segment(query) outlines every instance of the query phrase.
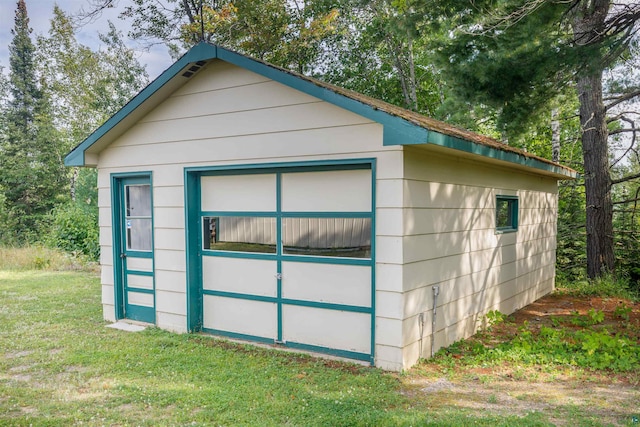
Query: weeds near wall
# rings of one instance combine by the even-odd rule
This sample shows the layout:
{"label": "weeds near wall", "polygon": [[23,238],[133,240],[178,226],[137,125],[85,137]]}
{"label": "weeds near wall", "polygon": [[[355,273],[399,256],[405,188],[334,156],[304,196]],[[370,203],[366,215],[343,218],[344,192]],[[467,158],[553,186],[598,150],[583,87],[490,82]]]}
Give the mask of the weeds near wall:
{"label": "weeds near wall", "polygon": [[[612,371],[618,373],[635,371],[640,364],[640,324],[629,321],[633,309],[625,304],[620,304],[607,320],[604,311],[592,308],[582,314],[576,311],[564,316],[549,316],[548,325],[525,321],[519,326],[507,320],[509,318],[500,312],[492,311],[486,314],[487,331],[492,331],[493,338],[489,339],[489,334],[482,332],[467,340],[460,341],[438,352],[433,362],[444,366],[455,367],[463,363],[469,366],[495,366],[505,363],[527,366],[542,365],[572,366],[581,368]],[[503,337],[497,343],[495,339],[496,335]]]}
{"label": "weeds near wall", "polygon": [[636,283],[633,285],[628,277],[620,275],[618,277],[608,274],[597,279],[567,280],[559,276],[557,283],[557,292],[581,296],[619,297],[631,300],[638,300],[640,297],[640,285]]}

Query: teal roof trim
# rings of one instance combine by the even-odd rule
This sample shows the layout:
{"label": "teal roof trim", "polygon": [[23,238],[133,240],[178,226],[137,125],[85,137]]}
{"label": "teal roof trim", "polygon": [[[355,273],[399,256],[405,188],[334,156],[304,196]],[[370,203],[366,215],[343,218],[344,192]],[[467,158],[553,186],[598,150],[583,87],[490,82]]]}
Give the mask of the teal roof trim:
{"label": "teal roof trim", "polygon": [[529,157],[514,151],[507,151],[501,150],[448,135],[433,131],[430,131],[428,141],[429,145],[430,144],[453,149],[485,157],[512,163],[553,173],[563,175],[569,178],[577,178],[577,172],[565,167],[542,161],[534,157]]}
{"label": "teal roof trim", "polygon": [[384,145],[402,145],[407,143],[414,144],[427,142],[428,130],[396,116],[392,115],[373,106],[338,93],[328,87],[323,86],[312,80],[308,80],[304,77],[250,58],[218,46],[218,58],[263,76],[332,104],[348,110],[383,125],[383,137]]}
{"label": "teal roof trim", "polygon": [[216,58],[248,70],[369,119],[383,125],[383,146],[431,144],[548,172],[574,179],[578,174],[571,169],[506,146],[502,149],[497,141],[483,142],[481,137],[478,143],[478,135],[469,136],[472,140],[465,139],[466,131],[451,131],[451,135],[441,132],[441,126],[436,126],[423,119],[431,120],[383,102],[318,81],[202,41],[191,49],[136,96],[127,104],[66,156],[65,166],[85,166],[85,151],[104,136],[161,88],[175,77],[189,64]]}

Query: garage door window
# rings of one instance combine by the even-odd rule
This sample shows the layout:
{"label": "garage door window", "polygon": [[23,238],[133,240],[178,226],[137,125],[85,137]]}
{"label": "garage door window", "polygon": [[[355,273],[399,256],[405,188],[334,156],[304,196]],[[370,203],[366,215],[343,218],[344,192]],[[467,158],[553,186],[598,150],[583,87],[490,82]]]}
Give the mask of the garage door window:
{"label": "garage door window", "polygon": [[271,217],[233,216],[219,216],[215,217],[203,217],[203,249],[217,250],[239,252],[262,253],[276,253],[276,219]]}
{"label": "garage door window", "polygon": [[294,218],[284,218],[282,223],[283,245],[283,253],[291,255],[334,257],[371,258],[371,218],[328,218],[296,217]]}

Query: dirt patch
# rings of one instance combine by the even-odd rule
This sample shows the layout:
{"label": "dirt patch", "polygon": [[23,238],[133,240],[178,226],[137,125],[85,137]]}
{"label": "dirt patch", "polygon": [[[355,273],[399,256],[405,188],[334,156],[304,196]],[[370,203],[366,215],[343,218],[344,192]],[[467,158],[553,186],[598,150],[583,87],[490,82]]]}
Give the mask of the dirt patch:
{"label": "dirt patch", "polygon": [[28,351],[11,352],[7,353],[6,352],[4,357],[7,359],[11,359],[28,356],[34,353],[34,351],[30,350],[26,350]]}
{"label": "dirt patch", "polygon": [[[510,415],[523,416],[532,412],[544,412],[555,425],[572,425],[571,420],[576,413],[592,418],[602,424],[629,425],[635,417],[640,416],[640,367],[634,372],[618,373],[602,370],[581,369],[569,366],[519,366],[515,364],[504,363],[497,366],[475,366],[462,363],[453,367],[425,361],[401,377],[403,394],[412,399],[416,405],[422,404],[434,408],[465,408],[480,414],[504,416]],[[534,331],[546,326],[551,328],[560,327],[573,330],[587,327],[604,330],[613,335],[620,334],[633,340],[640,346],[640,304],[617,298],[583,297],[556,293],[545,297],[509,316],[507,320],[483,331],[470,339],[488,346],[510,341],[523,325],[528,324],[528,329]],[[464,360],[465,354],[451,354],[456,359]]]}
{"label": "dirt patch", "polygon": [[512,316],[514,323],[519,325],[527,321],[531,324],[546,325],[553,325],[554,319],[561,321],[568,320],[568,322],[563,322],[563,326],[581,328],[579,324],[571,323],[577,316],[589,316],[589,312],[603,312],[604,320],[599,325],[606,328],[614,334],[618,333],[631,334],[630,336],[640,341],[640,304],[618,298],[586,297],[558,294],[550,294],[516,312]]}

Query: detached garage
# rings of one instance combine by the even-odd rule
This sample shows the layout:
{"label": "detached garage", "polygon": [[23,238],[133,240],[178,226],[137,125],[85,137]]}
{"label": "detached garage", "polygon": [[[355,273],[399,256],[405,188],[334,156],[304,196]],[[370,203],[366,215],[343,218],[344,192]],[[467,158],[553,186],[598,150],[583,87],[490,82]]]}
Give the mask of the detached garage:
{"label": "detached garage", "polygon": [[67,166],[97,166],[101,233],[102,297],[105,319],[140,321],[178,332],[198,332],[350,358],[393,370],[406,369],[439,348],[474,333],[487,310],[509,313],[550,292],[554,286],[558,180],[575,178],[573,170],[480,136],[358,94],[302,76],[203,42],[182,57],[65,157]]}

